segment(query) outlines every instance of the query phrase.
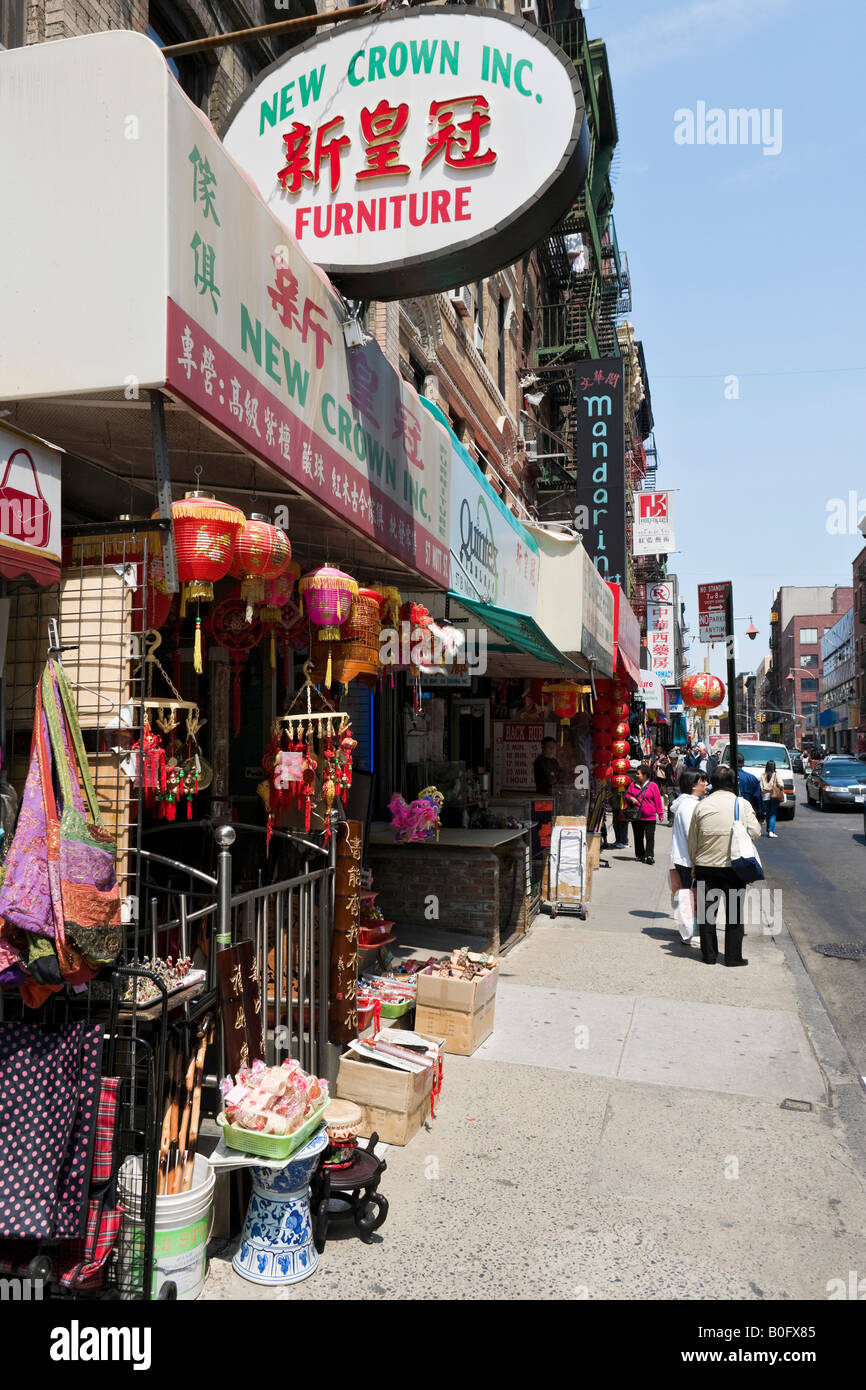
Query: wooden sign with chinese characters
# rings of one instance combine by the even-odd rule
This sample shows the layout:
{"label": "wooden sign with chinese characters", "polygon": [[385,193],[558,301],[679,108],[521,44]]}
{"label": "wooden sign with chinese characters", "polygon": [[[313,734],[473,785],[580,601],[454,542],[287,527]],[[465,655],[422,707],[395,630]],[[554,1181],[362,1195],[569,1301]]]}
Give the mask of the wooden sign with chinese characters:
{"label": "wooden sign with chinese characters", "polygon": [[254,957],[253,943],[248,941],[218,952],[216,962],[227,1071],[234,1077],[242,1064],[248,1065],[256,1059],[265,1061],[265,1046],[262,1007],[261,985]]}
{"label": "wooden sign with chinese characters", "polygon": [[329,1040],[335,1044],[348,1042],[358,1036],[357,1003],[358,956],[362,839],[362,822],[348,821],[338,827],[335,880],[334,921],[331,962],[329,1013]]}

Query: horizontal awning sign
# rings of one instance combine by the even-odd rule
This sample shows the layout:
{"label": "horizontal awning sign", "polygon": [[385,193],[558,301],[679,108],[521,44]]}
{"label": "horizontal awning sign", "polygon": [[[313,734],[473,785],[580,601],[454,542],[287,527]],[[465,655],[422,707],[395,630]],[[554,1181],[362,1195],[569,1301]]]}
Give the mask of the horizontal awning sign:
{"label": "horizontal awning sign", "polygon": [[505,651],[514,650],[551,666],[565,668],[584,677],[587,671],[560,651],[551,641],[533,619],[524,615],[470,600],[460,593],[452,591],[450,597],[457,601],[484,626],[488,633],[487,641],[488,651]]}

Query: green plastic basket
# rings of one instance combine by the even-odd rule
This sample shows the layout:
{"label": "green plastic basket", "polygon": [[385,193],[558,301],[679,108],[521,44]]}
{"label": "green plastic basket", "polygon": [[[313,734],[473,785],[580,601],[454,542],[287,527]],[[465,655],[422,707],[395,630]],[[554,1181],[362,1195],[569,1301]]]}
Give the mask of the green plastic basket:
{"label": "green plastic basket", "polygon": [[389,1003],[383,1002],[381,1005],[381,1016],[385,1018],[398,1018],[405,1015],[415,1007],[415,1001],[410,999],[400,1003]]}
{"label": "green plastic basket", "polygon": [[294,1134],[283,1136],[249,1131],[229,1124],[223,1111],[217,1117],[217,1122],[221,1127],[228,1147],[257,1156],[275,1160],[286,1159],[305,1145],[323,1123],[323,1117],[330,1101],[326,1101]]}

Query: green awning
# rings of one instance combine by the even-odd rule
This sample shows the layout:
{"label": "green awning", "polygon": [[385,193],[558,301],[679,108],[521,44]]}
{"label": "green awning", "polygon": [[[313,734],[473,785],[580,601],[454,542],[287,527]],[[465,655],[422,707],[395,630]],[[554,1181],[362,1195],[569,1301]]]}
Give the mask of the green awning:
{"label": "green awning", "polygon": [[[488,630],[487,646],[489,652],[507,653],[516,650],[538,660],[559,667],[564,667],[575,673],[585,677],[585,670],[565,655],[554,645],[535,621],[528,616],[472,600],[451,589],[449,596],[477,618]],[[495,636],[501,638],[499,642],[492,640]]]}

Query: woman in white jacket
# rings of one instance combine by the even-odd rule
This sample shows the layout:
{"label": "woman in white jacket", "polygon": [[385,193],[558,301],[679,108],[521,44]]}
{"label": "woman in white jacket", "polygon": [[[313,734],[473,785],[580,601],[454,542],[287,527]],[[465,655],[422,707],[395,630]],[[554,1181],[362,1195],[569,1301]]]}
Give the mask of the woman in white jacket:
{"label": "woman in white jacket", "polygon": [[692,816],[700,800],[706,795],[709,785],[706,773],[691,769],[684,769],[680,775],[679,784],[680,793],[670,805],[673,827],[670,857],[671,868],[679,875],[680,888],[674,895],[679,931],[684,945],[700,946],[700,939],[695,930],[695,909],[693,893],[693,878],[688,849],[688,833]]}

